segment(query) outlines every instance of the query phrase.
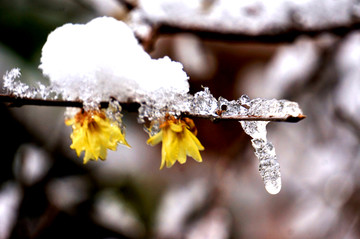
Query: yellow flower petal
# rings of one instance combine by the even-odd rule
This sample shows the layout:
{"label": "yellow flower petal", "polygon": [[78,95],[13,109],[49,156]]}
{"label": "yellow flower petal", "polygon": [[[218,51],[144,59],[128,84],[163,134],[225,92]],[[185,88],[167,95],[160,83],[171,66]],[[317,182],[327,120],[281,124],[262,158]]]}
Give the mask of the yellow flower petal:
{"label": "yellow flower petal", "polygon": [[196,145],[198,149],[199,150],[201,151],[205,149],[198,139],[197,138],[193,133],[189,131],[189,135],[192,139],[192,140]]}
{"label": "yellow flower petal", "polygon": [[170,129],[174,132],[178,132],[178,133],[183,131],[183,125],[180,123],[178,124],[170,122]]}
{"label": "yellow flower petal", "polygon": [[198,148],[196,143],[193,139],[194,136],[197,139],[188,129],[186,129],[184,135],[185,140],[182,142],[185,144],[184,147],[186,150],[186,154],[193,158],[194,159],[199,162],[202,162],[202,159]]}
{"label": "yellow flower petal", "polygon": [[72,125],[73,131],[71,135],[72,143],[70,148],[75,150],[78,156],[80,156],[81,152],[85,151],[84,160],[84,165],[90,160],[98,160],[98,158],[105,161],[107,154],[107,149],[116,150],[118,143],[123,144],[130,147],[126,141],[124,136],[116,122],[112,122],[108,119],[103,111],[90,111],[88,112],[79,112],[74,118],[66,120],[65,123],[68,125]]}
{"label": "yellow flower petal", "polygon": [[177,142],[175,133],[170,130],[163,132],[163,147],[165,150],[165,154],[161,156],[163,157],[162,161],[165,161],[166,165],[167,168],[171,167],[176,161],[178,153],[178,142]]}
{"label": "yellow flower petal", "polygon": [[194,158],[197,162],[202,162],[202,159],[199,150],[204,150],[204,148],[196,137],[193,132],[197,132],[195,126],[191,119],[179,120],[169,116],[165,122],[160,126],[160,132],[150,137],[147,141],[147,143],[153,146],[161,142],[162,140],[162,153],[160,169],[161,169],[166,165],[168,168],[173,166],[177,161],[183,165],[186,161],[187,156]]}
{"label": "yellow flower petal", "polygon": [[162,141],[163,133],[163,131],[161,131],[156,134],[152,136],[147,140],[147,144],[150,144],[152,146],[156,145]]}

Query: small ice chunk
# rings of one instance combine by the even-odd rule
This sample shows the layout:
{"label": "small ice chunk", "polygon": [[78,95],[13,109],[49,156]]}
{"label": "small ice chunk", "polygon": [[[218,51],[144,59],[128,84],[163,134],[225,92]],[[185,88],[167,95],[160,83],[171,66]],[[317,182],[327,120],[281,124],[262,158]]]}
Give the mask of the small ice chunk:
{"label": "small ice chunk", "polygon": [[109,101],[109,105],[107,109],[106,110],[106,114],[107,118],[109,118],[111,122],[116,122],[116,123],[119,127],[121,130],[123,135],[125,132],[125,126],[122,121],[122,119],[123,115],[121,114],[122,108],[118,101],[112,99]]}
{"label": "small ice chunk", "polygon": [[248,95],[243,94],[239,99],[240,103],[248,108],[250,107],[250,101],[251,101]]}
{"label": "small ice chunk", "polygon": [[215,97],[211,94],[209,88],[205,86],[203,91],[201,91],[197,92],[194,96],[194,97],[191,108],[191,112],[195,114],[206,115],[216,115],[216,112],[218,108],[218,103]]}
{"label": "small ice chunk", "polygon": [[229,101],[226,99],[222,97],[219,97],[218,102],[218,113],[219,111],[221,112],[221,116],[226,116],[228,117],[241,115],[245,115],[247,111],[246,107],[243,106],[240,100],[241,99]]}
{"label": "small ice chunk", "polygon": [[152,95],[152,97],[144,98],[138,111],[139,112],[138,121],[143,124],[146,120],[151,121],[157,120],[163,118],[168,114],[179,116],[184,112],[190,112],[190,106],[192,102],[192,96],[189,94],[173,94],[169,92],[163,91],[157,91],[157,94]]}

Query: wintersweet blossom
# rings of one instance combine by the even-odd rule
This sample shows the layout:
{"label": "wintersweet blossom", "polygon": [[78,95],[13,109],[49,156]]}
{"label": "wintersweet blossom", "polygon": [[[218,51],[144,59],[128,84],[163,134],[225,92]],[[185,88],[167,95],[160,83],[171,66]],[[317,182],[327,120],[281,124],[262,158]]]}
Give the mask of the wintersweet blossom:
{"label": "wintersweet blossom", "polygon": [[182,164],[186,162],[186,157],[189,156],[199,162],[202,162],[202,158],[199,151],[204,150],[204,148],[196,136],[197,132],[196,128],[192,120],[188,118],[180,119],[176,119],[172,116],[167,116],[165,122],[160,125],[160,132],[152,136],[148,139],[147,143],[153,146],[161,142],[162,140],[162,159],[160,169],[162,169],[166,162],[166,167],[172,167],[175,163],[177,161]]}
{"label": "wintersweet blossom", "polygon": [[91,110],[93,111],[81,111],[74,116],[73,118],[65,120],[66,125],[72,125],[73,131],[71,135],[72,143],[70,148],[75,150],[79,158],[82,151],[85,151],[84,160],[85,165],[90,159],[97,161],[99,157],[101,160],[105,160],[107,155],[107,149],[116,150],[118,143],[125,145],[129,147],[131,146],[126,142],[125,137],[120,128],[117,122],[113,121],[106,117],[104,111]]}

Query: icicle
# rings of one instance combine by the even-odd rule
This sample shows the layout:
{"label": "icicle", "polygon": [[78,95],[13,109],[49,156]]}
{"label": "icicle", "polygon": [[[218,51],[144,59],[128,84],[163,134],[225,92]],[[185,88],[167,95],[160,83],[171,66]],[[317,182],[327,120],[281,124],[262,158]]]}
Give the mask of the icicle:
{"label": "icicle", "polygon": [[265,137],[265,139],[252,139],[252,145],[255,150],[255,154],[259,160],[259,172],[264,182],[266,190],[271,194],[278,194],[281,189],[281,179],[280,166],[276,158],[275,148],[272,143],[267,141]]}
{"label": "icicle", "polygon": [[[264,182],[266,190],[271,194],[277,194],[281,189],[281,179],[280,166],[278,162],[273,144],[267,140],[266,133],[267,135],[266,126],[270,121],[240,121],[241,124],[246,134],[252,137],[252,145],[255,151],[255,155],[259,160],[259,172]],[[275,117],[284,117],[291,116],[296,117],[303,114],[297,103],[284,100],[275,100],[277,99],[268,100],[259,98],[251,100],[245,95],[240,98],[240,103],[248,108],[247,115],[256,116],[262,116],[266,117],[270,116]]]}

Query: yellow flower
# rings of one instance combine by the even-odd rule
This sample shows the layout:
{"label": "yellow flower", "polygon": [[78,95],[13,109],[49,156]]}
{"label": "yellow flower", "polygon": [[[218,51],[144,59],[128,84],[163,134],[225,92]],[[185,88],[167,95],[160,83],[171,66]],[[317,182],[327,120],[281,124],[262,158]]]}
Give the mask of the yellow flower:
{"label": "yellow flower", "polygon": [[76,114],[74,118],[69,119],[65,120],[66,125],[72,125],[73,131],[71,135],[72,143],[70,148],[75,150],[79,158],[82,151],[85,151],[84,160],[84,165],[90,160],[98,160],[98,158],[105,161],[107,154],[107,149],[116,150],[118,143],[123,144],[130,147],[126,141],[124,136],[120,128],[117,123],[108,119],[103,111],[98,111],[94,110],[92,111],[80,112]]}
{"label": "yellow flower", "polygon": [[171,116],[167,116],[165,122],[160,125],[160,132],[150,137],[147,141],[147,143],[153,146],[161,142],[162,140],[162,159],[160,169],[164,167],[165,163],[168,168],[174,165],[177,160],[182,164],[186,162],[187,155],[199,162],[202,162],[202,159],[199,150],[204,150],[204,148],[196,137],[197,131],[194,124],[192,120],[188,118],[184,118],[184,120],[176,119]]}

